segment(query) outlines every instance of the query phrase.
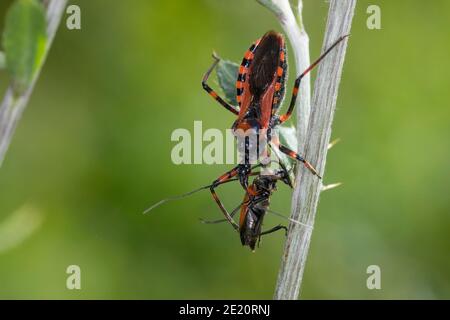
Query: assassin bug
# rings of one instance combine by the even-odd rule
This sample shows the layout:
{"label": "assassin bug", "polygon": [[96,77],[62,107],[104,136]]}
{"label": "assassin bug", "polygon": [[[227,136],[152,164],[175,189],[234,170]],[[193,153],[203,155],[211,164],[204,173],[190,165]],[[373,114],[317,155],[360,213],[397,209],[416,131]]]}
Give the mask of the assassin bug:
{"label": "assassin bug", "polygon": [[[227,220],[238,231],[240,226],[235,223],[224,207],[215,190],[220,185],[236,177],[249,196],[252,191],[247,182],[253,169],[250,160],[250,150],[255,147],[251,145],[248,132],[256,135],[256,153],[259,158],[260,153],[266,155],[270,153],[266,146],[263,150],[259,150],[261,138],[265,139],[269,146],[277,149],[291,158],[301,162],[315,175],[321,178],[315,168],[301,156],[280,143],[276,136],[272,137],[272,133],[276,126],[280,125],[288,120],[293,112],[302,78],[306,75],[335,47],[348,36],[342,36],[329,48],[295,80],[291,100],[287,112],[281,115],[277,113],[285,94],[285,85],[287,70],[287,54],[285,41],[283,35],[273,31],[269,31],[261,38],[254,42],[246,52],[240,67],[236,83],[237,99],[239,106],[232,106],[218,95],[207,83],[208,78],[220,60],[213,54],[214,62],[204,75],[202,83],[203,88],[219,103],[228,110],[238,116],[232,127],[236,137],[244,146],[244,161],[231,170],[222,175],[211,184],[210,189],[211,194]],[[256,166],[264,166],[263,162]]]}

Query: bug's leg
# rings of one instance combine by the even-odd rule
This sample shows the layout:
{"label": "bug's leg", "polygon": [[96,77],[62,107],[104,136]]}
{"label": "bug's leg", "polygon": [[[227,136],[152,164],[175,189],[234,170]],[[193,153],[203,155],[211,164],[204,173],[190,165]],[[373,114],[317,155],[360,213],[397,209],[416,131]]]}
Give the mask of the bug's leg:
{"label": "bug's leg", "polygon": [[[228,221],[227,219],[209,220],[207,220],[200,218],[200,221],[205,224],[214,224],[226,222]],[[233,210],[230,214],[231,217],[234,217],[241,207],[243,203],[241,203],[240,205]],[[252,172],[248,175],[251,176],[256,176],[260,174],[259,170],[258,172]],[[237,181],[237,179],[230,179],[232,180],[227,180],[225,183],[232,181]],[[218,186],[217,184],[216,188]]]}
{"label": "bug's leg", "polygon": [[282,229],[285,230],[285,235],[287,235],[287,231],[288,231],[287,227],[282,225],[277,225],[279,226],[276,226],[268,230],[264,231],[259,234],[259,236],[265,235],[276,232],[277,231]]}
{"label": "bug's leg", "polygon": [[207,83],[207,81],[214,68],[216,67],[220,60],[215,54],[213,54],[214,62],[205,74],[202,81],[202,85],[205,91],[224,107],[228,110],[238,116],[239,112],[236,107],[233,106],[229,104],[220,97]]}
{"label": "bug's leg", "polygon": [[[231,181],[238,180],[242,179],[234,179],[234,177],[241,174],[241,165],[236,166],[236,167],[222,175],[211,184],[210,191],[214,199],[218,205],[224,215],[226,219],[235,229],[235,230],[239,230],[239,226],[235,223],[231,216],[225,208],[214,189],[220,185]],[[244,173],[246,178],[250,176],[257,175],[260,173],[252,171],[262,165],[258,164],[250,168],[250,171]],[[247,193],[247,188],[246,191]]]}
{"label": "bug's leg", "polygon": [[235,168],[227,172],[221,176],[213,182],[210,188],[210,191],[214,199],[228,222],[232,225],[235,230],[239,230],[239,227],[230,215],[222,203],[214,189],[221,184],[228,182],[230,180],[238,174],[238,167],[235,167]]}
{"label": "bug's leg", "polygon": [[261,236],[273,233],[279,230],[285,230],[285,236],[287,236],[288,231],[287,227],[282,225],[278,225],[268,230],[264,231],[259,234],[258,241],[258,248],[261,240]]}
{"label": "bug's leg", "polygon": [[283,123],[289,119],[294,109],[299,89],[302,78],[308,74],[314,67],[318,65],[325,56],[343,40],[347,37],[349,36],[347,35],[343,36],[342,36],[333,44],[314,62],[295,80],[295,82],[291,99],[289,107],[286,113],[282,115],[280,115],[279,120],[279,124]]}
{"label": "bug's leg", "polygon": [[[227,219],[209,220],[207,220],[200,218],[200,221],[205,224],[217,224],[225,222],[229,221]],[[240,205],[234,209],[230,214],[231,217],[234,217],[241,207],[242,204],[238,204]]]}
{"label": "bug's leg", "polygon": [[306,160],[296,152],[278,143],[274,143],[271,145],[277,147],[280,151],[284,153],[291,158],[295,160],[297,160],[303,163],[306,168],[310,170],[313,174],[322,179],[322,178],[318,173],[316,169]]}

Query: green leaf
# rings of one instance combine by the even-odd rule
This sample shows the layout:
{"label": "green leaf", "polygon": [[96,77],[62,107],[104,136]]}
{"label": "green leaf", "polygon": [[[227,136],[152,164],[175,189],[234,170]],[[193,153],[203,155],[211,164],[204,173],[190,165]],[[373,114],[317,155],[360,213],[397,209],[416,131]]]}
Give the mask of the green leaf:
{"label": "green leaf", "polygon": [[280,140],[281,143],[289,148],[295,151],[298,147],[298,142],[296,128],[293,126],[278,126],[277,128]]}
{"label": "green leaf", "polygon": [[0,70],[5,69],[6,63],[5,59],[5,55],[1,50],[0,53]]}
{"label": "green leaf", "polygon": [[239,65],[233,62],[225,60],[220,60],[220,62],[218,63],[216,71],[219,84],[224,94],[227,101],[233,105],[237,106],[236,93],[236,86],[235,86],[238,75]]}
{"label": "green leaf", "polygon": [[20,94],[24,92],[31,83],[36,73],[39,69],[44,59],[47,39],[46,32],[46,24],[45,11],[41,3],[36,0],[16,0],[7,13],[3,41],[3,46],[5,50],[6,62],[6,67],[12,78],[13,84],[16,94]]}

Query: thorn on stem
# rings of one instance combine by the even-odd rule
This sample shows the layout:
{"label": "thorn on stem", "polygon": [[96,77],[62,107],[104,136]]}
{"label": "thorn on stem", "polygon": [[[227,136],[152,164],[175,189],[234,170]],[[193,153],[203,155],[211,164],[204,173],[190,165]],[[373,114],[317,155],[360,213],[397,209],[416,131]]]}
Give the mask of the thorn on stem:
{"label": "thorn on stem", "polygon": [[333,189],[338,187],[342,185],[344,183],[338,182],[340,183],[336,183],[327,185],[323,185],[321,191],[321,192]]}
{"label": "thorn on stem", "polygon": [[341,141],[341,140],[342,139],[338,138],[334,140],[328,144],[328,150],[329,150]]}

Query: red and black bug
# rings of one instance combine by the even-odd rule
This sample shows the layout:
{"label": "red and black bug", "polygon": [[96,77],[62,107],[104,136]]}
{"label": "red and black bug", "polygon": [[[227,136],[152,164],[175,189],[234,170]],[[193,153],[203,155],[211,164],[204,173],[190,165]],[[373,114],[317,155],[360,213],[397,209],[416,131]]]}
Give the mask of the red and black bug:
{"label": "red and black bug", "polygon": [[[270,31],[254,43],[246,53],[240,67],[236,83],[238,106],[233,106],[220,97],[206,82],[219,61],[217,57],[213,56],[215,60],[204,76],[202,83],[204,89],[217,101],[228,110],[238,116],[232,127],[239,141],[244,144],[243,161],[234,168],[222,175],[211,184],[179,196],[162,200],[145,211],[148,212],[168,201],[183,198],[199,191],[209,189],[212,195],[226,219],[207,222],[212,223],[228,221],[240,234],[242,244],[249,246],[253,251],[261,236],[281,229],[288,230],[283,226],[279,225],[266,231],[262,231],[262,225],[265,215],[269,210],[270,198],[276,189],[276,184],[280,180],[292,187],[288,172],[282,163],[278,161],[280,168],[272,174],[263,174],[254,170],[260,167],[267,167],[266,163],[260,162],[252,166],[250,160],[250,151],[252,147],[248,133],[256,134],[256,143],[257,155],[268,155],[270,151],[267,146],[277,149],[291,158],[300,161],[314,174],[320,177],[312,165],[297,153],[282,145],[273,133],[275,128],[289,119],[293,111],[296,101],[301,80],[309,72],[340,42],[347,36],[341,37],[295,80],[292,96],[287,112],[281,115],[277,113],[285,93],[285,85],[287,70],[287,57],[284,37],[278,33]],[[214,190],[217,186],[238,180],[245,190],[244,201],[229,214]],[[261,136],[268,142],[262,149],[258,151]],[[233,216],[240,211],[239,225],[234,221]],[[255,177],[249,186],[249,176]]]}
{"label": "red and black bug", "polygon": [[[211,184],[210,192],[227,220],[236,230],[240,230],[240,226],[234,222],[217,195],[215,188],[231,179],[237,178],[242,186],[246,191],[247,195],[250,199],[252,191],[248,184],[249,177],[255,167],[265,166],[261,162],[254,166],[250,162],[250,150],[255,148],[250,142],[250,134],[256,135],[256,155],[267,155],[271,153],[267,146],[277,149],[291,158],[300,161],[315,175],[321,178],[314,167],[300,155],[281,144],[273,134],[275,127],[287,121],[293,112],[302,78],[307,74],[339,43],[347,36],[341,37],[295,80],[291,100],[287,112],[281,115],[277,113],[284,96],[287,70],[287,54],[285,41],[283,35],[273,31],[269,31],[261,38],[254,42],[246,53],[240,67],[236,85],[238,106],[233,106],[220,97],[207,83],[209,76],[220,60],[214,55],[215,61],[203,77],[202,86],[210,95],[224,107],[238,117],[231,127],[239,141],[244,144],[243,161],[234,168],[222,175]],[[259,151],[262,137],[268,143]]]}

